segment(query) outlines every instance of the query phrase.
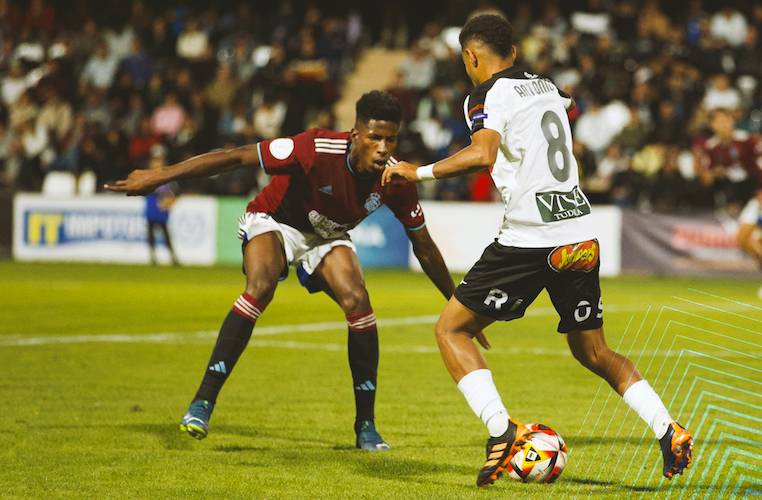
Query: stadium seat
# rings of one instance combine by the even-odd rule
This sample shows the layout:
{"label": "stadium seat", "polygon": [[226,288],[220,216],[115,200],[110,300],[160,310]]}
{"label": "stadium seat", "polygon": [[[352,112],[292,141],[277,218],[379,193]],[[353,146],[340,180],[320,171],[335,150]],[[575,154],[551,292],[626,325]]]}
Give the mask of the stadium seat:
{"label": "stadium seat", "polygon": [[77,193],[81,196],[86,196],[95,195],[97,188],[97,178],[94,172],[90,171],[84,171],[79,177],[77,181]]}
{"label": "stadium seat", "polygon": [[44,195],[61,197],[72,196],[76,195],[77,183],[76,177],[71,172],[51,171],[45,177],[42,186],[42,192]]}

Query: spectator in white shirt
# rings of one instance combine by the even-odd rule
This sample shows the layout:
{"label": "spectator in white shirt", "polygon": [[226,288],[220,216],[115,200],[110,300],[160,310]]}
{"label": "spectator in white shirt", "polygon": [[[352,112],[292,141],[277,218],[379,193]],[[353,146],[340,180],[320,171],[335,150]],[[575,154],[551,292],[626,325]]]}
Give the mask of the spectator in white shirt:
{"label": "spectator in white shirt", "polygon": [[46,72],[45,68],[38,68],[28,73],[24,72],[23,68],[19,62],[15,61],[11,64],[9,74],[2,79],[2,83],[0,87],[0,94],[5,105],[11,107],[22,94],[28,89],[36,85]]}
{"label": "spectator in white shirt", "polygon": [[613,101],[603,106],[593,97],[590,107],[578,118],[575,128],[574,137],[594,153],[597,157],[601,156],[612,141],[630,121],[630,111],[621,101]]}
{"label": "spectator in white shirt", "polygon": [[435,67],[436,63],[433,57],[429,53],[418,41],[412,48],[408,57],[400,64],[400,70],[403,75],[403,79],[405,87],[417,90],[423,90],[429,87],[433,82],[435,75]]}
{"label": "spectator in white shirt", "polygon": [[63,139],[71,129],[73,125],[73,110],[71,105],[60,97],[58,91],[54,89],[50,89],[47,93],[45,101],[37,118],[38,124],[45,128],[50,132],[52,132],[55,138],[59,140]]}
{"label": "spectator in white shirt", "polygon": [[101,90],[107,90],[113,83],[115,74],[118,68],[118,60],[110,54],[108,47],[105,43],[100,43],[97,48],[95,53],[87,62],[82,72],[80,79],[80,83],[84,86],[91,86]]}
{"label": "spectator in white shirt", "polygon": [[277,137],[281,134],[281,127],[286,114],[287,108],[285,103],[277,99],[271,93],[267,93],[263,96],[262,103],[256,109],[254,113],[253,120],[254,130],[257,135],[266,139]]}
{"label": "spectator in white shirt", "polygon": [[3,78],[1,91],[3,103],[8,106],[12,105],[27,88],[28,86],[23,69],[19,62],[14,62],[10,68],[9,74]]}
{"label": "spectator in white shirt", "polygon": [[734,110],[739,109],[741,102],[740,92],[731,86],[729,76],[725,74],[716,75],[707,90],[703,100],[703,105],[706,110],[723,109]]}
{"label": "spectator in white shirt", "polygon": [[176,46],[177,56],[193,61],[202,59],[207,55],[209,44],[207,33],[199,29],[198,21],[190,20],[183,31],[179,36],[177,40]]}
{"label": "spectator in white shirt", "polygon": [[105,34],[106,43],[108,44],[110,54],[119,61],[130,55],[135,37],[134,29],[127,23],[118,33],[116,30],[108,30]]}
{"label": "spectator in white shirt", "polygon": [[737,47],[743,44],[744,40],[746,39],[748,26],[745,18],[743,14],[729,6],[727,6],[712,16],[710,23],[710,34],[715,38],[723,41],[732,47]]}

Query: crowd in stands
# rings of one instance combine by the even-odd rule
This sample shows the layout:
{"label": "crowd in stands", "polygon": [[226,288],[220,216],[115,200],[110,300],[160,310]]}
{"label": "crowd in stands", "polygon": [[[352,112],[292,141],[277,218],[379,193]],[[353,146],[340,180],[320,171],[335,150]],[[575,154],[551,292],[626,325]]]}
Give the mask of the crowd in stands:
{"label": "crowd in stands", "polygon": [[[519,62],[530,72],[551,78],[558,87],[575,97],[576,108],[569,113],[574,137],[573,150],[580,166],[583,188],[592,201],[670,212],[722,208],[734,214],[762,186],[762,142],[758,139],[762,124],[762,3],[754,2],[673,2],[650,0],[589,0],[585,2],[518,2],[508,12],[486,1],[470,13],[505,13],[514,26]],[[430,22],[412,44],[409,56],[399,69],[398,82],[391,90],[403,100],[412,133],[405,139],[400,157],[410,156],[427,164],[468,143],[468,134],[462,118],[463,99],[471,87],[463,76],[456,33],[436,22]],[[428,195],[441,199],[485,201],[499,199],[484,172],[466,180],[450,179],[427,185]]]}
{"label": "crowd in stands", "polygon": [[[265,7],[258,2],[183,3],[106,1],[0,0],[0,188],[38,192],[48,171],[95,172],[98,186],[157,160],[168,164],[211,149],[297,133],[309,127],[335,127],[332,106],[340,96],[341,82],[366,44],[386,42],[368,35],[368,16],[346,8],[329,15],[315,3],[278,2]],[[462,2],[470,14],[500,12],[507,15],[514,27],[520,64],[534,73],[548,77],[574,97],[577,106],[570,113],[583,186],[591,201],[667,211],[721,208],[736,210],[762,182],[762,143],[758,139],[762,123],[762,3],[749,0],[736,2],[631,0],[566,2],[512,2],[506,11],[501,4]],[[403,105],[405,124],[397,157],[427,164],[463,147],[470,139],[463,117],[463,99],[471,91],[460,60],[457,32],[465,17],[445,8],[419,29],[406,31],[389,43],[410,49],[391,89]],[[447,180],[422,185],[423,197],[450,200],[492,201],[498,198],[487,173]],[[183,189],[218,194],[247,194],[267,180],[242,172],[183,185]]]}
{"label": "crowd in stands", "polygon": [[[212,149],[254,142],[263,138],[295,134],[309,127],[334,127],[332,105],[338,98],[342,76],[350,69],[364,30],[360,17],[354,13],[332,18],[313,5],[296,11],[288,1],[264,7],[255,2],[224,2],[224,9],[211,2],[192,2],[192,6],[159,2],[0,0],[0,186],[22,191],[39,191],[46,175],[51,171],[94,172],[99,190],[104,182],[125,176],[130,171],[158,160],[168,164]],[[243,172],[184,185],[182,189],[219,194],[247,194],[258,186],[255,176]]]}

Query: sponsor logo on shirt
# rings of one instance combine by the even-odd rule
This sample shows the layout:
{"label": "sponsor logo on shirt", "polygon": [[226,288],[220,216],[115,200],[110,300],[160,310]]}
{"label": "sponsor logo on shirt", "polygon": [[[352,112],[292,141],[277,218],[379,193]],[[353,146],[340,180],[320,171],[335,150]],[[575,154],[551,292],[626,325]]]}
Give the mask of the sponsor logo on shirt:
{"label": "sponsor logo on shirt", "polygon": [[535,194],[536,203],[542,219],[545,222],[556,222],[583,216],[591,213],[591,208],[589,202],[576,185],[571,191],[567,192],[556,191],[546,192],[539,192]]}
{"label": "sponsor logo on shirt", "polygon": [[341,224],[336,222],[314,210],[313,210],[308,213],[308,218],[316,233],[323,238],[328,239],[334,239],[344,236],[348,230],[355,226],[352,224]]}
{"label": "sponsor logo on shirt", "polygon": [[597,264],[599,259],[599,246],[597,240],[588,240],[583,242],[556,247],[548,256],[548,263],[553,270],[559,272],[567,270],[589,272],[593,270]]}

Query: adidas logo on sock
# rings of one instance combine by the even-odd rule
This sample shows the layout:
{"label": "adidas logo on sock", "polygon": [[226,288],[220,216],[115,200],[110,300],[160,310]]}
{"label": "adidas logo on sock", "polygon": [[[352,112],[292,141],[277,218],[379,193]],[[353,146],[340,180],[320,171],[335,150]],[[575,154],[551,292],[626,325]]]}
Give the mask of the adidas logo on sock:
{"label": "adidas logo on sock", "polygon": [[369,391],[375,391],[375,386],[369,379],[358,386],[355,387],[356,390]]}
{"label": "adidas logo on sock", "polygon": [[214,364],[209,367],[209,371],[218,372],[218,373],[227,374],[227,370],[224,361],[221,361]]}

